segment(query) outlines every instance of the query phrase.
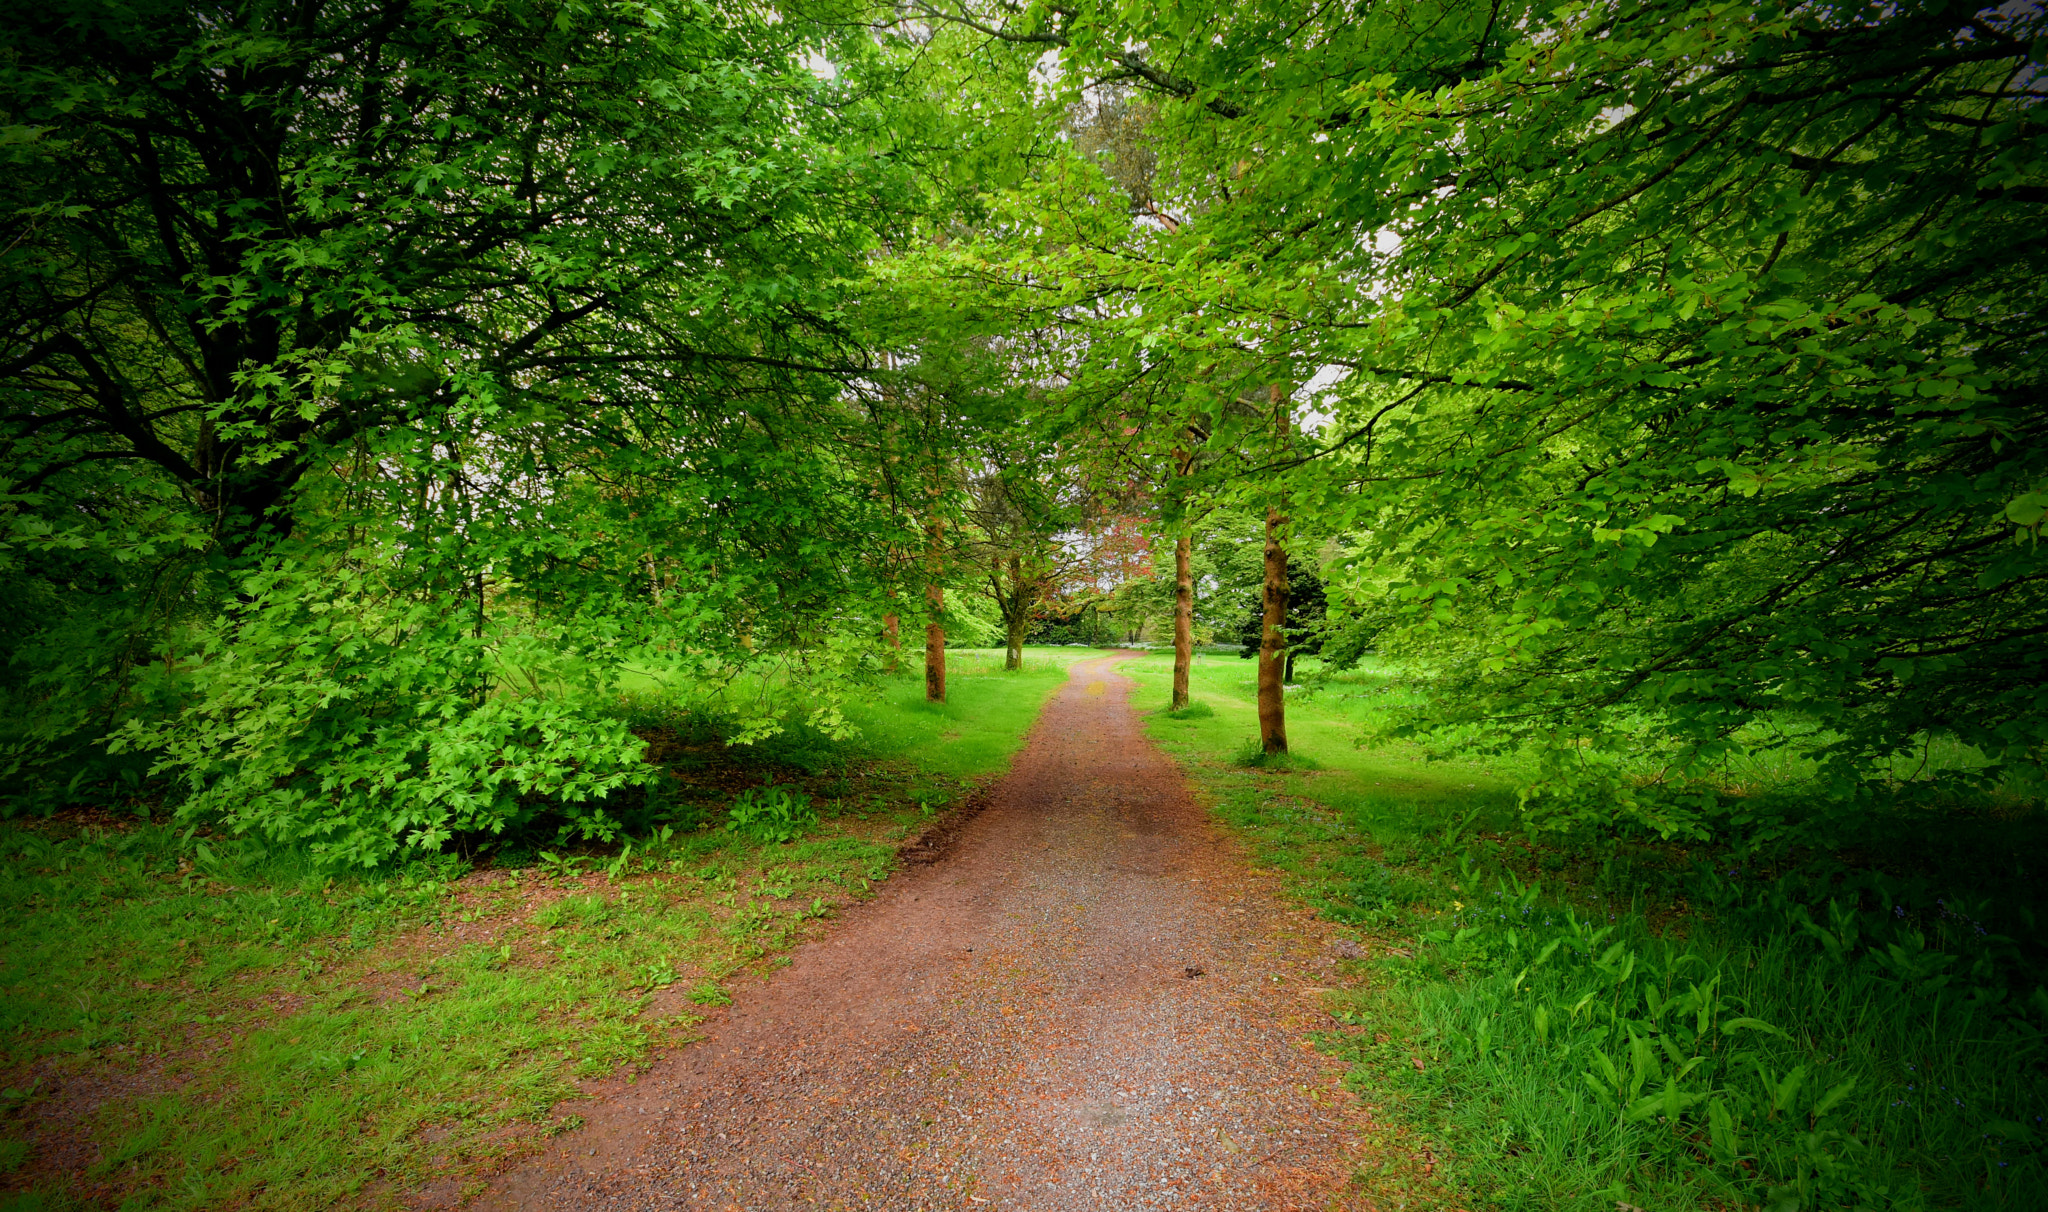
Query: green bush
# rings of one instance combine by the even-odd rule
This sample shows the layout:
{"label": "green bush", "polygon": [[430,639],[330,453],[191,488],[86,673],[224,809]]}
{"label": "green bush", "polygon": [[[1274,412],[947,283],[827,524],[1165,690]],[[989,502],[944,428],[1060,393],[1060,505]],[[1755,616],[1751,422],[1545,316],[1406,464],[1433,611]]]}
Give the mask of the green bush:
{"label": "green bush", "polygon": [[[641,758],[645,745],[605,708],[602,669],[588,658],[590,647],[606,642],[601,627],[549,635],[510,627],[483,631],[426,596],[377,602],[378,572],[281,560],[244,582],[252,603],[215,626],[199,659],[160,697],[183,708],[133,716],[114,734],[111,749],[159,754],[154,770],[182,783],[181,818],[208,820],[285,845],[306,844],[322,862],[371,867],[406,853],[433,853],[458,832],[498,835],[545,810],[560,812],[583,835],[610,839],[618,826],[602,807],[610,793],[656,777]],[[493,685],[494,675],[509,666],[546,694]]]}

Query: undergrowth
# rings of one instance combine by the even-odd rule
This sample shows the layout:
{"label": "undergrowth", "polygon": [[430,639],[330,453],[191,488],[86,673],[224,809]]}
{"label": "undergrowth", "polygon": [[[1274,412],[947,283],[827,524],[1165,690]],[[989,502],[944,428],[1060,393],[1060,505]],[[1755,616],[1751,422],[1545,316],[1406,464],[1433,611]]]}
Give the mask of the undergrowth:
{"label": "undergrowth", "polygon": [[[1900,885],[1872,872],[1837,880],[1738,881],[1699,871],[1689,916],[1660,930],[1639,908],[1598,909],[1551,896],[1508,871],[1490,889],[1415,930],[1412,954],[1376,960],[1372,980],[1335,1000],[1337,1020],[1362,1030],[1323,1038],[1331,1054],[1363,1062],[1375,1087],[1441,1133],[1465,1162],[1472,1184],[1502,1208],[1757,1206],[1765,1209],[1958,1207],[2020,1209],[2048,1206],[2048,1174],[2042,1159],[2042,1047],[2048,1004],[2023,946],[1982,926],[1977,905],[1902,897]],[[1468,857],[1463,886],[1476,886]]]}

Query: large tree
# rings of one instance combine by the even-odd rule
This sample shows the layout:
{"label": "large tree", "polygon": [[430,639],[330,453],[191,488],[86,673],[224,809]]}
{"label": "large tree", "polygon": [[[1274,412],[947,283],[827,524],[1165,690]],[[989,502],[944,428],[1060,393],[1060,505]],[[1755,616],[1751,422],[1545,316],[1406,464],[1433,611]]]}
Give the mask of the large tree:
{"label": "large tree", "polygon": [[[1555,801],[1688,829],[1722,755],[1800,731],[1846,786],[1874,786],[1936,736],[1956,737],[1983,755],[1958,777],[2038,779],[2043,762],[2048,570],[2036,541],[2048,478],[2038,285],[2044,276],[2040,10],[1967,4],[1485,6],[1405,0],[1335,9],[1280,2],[1220,8],[1124,6],[1105,13],[929,4],[984,54],[1058,52],[1067,88],[1112,85],[1145,93],[1158,163],[1146,216],[1079,149],[1020,185],[1006,244],[956,252],[938,268],[1029,315],[1063,315],[1104,408],[1166,378],[1196,394],[1219,367],[1331,383],[1319,433],[1235,473],[1262,491],[1284,476],[1291,514],[1348,534],[1358,573],[1331,586],[1384,646],[1435,678],[1435,711],[1415,724],[1478,723],[1500,744],[1539,743],[1557,782],[1605,788]],[[1211,440],[1258,446],[1219,409]],[[1641,772],[1597,760],[1605,751],[1655,756]],[[1676,798],[1633,786],[1658,771]]]}
{"label": "large tree", "polygon": [[[120,744],[147,747],[188,784],[191,807],[370,861],[403,839],[432,846],[454,829],[492,828],[547,797],[586,800],[639,777],[637,746],[591,693],[630,655],[720,671],[783,654],[847,667],[863,655],[831,637],[846,600],[876,597],[908,529],[865,491],[883,455],[857,384],[872,365],[840,302],[924,194],[893,153],[911,103],[886,116],[864,98],[876,48],[791,8],[771,15],[745,6],[311,1],[246,5],[179,2],[9,7],[1,26],[0,404],[9,594],[57,603],[21,641],[51,665],[20,706],[23,717],[57,719],[95,691],[106,708],[75,734],[89,739],[154,695],[163,711],[133,711]],[[53,641],[116,595],[179,603],[192,626],[89,651]],[[202,549],[202,576],[166,576],[165,542]],[[835,80],[805,66],[822,46],[842,62]],[[90,556],[105,575],[79,585],[75,569]],[[742,737],[777,725],[742,711]]]}
{"label": "large tree", "polygon": [[0,104],[10,116],[4,280],[6,439],[22,486],[41,486],[87,460],[144,460],[182,485],[233,546],[290,527],[290,491],[326,451],[362,433],[448,408],[476,383],[555,406],[572,426],[598,402],[663,407],[716,387],[736,410],[748,387],[780,373],[846,369],[857,360],[818,306],[817,279],[846,260],[830,243],[835,207],[866,208],[864,156],[821,174],[805,161],[819,149],[789,127],[816,118],[816,83],[799,65],[804,32],[731,9],[391,2],[179,3],[12,5],[0,30]]}

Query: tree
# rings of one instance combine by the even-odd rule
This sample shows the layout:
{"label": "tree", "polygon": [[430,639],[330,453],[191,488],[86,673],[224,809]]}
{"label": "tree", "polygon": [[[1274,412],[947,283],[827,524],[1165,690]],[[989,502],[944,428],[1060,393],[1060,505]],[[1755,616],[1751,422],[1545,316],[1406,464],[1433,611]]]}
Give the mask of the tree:
{"label": "tree", "polygon": [[1004,623],[1007,670],[1022,669],[1022,646],[1044,603],[1055,594],[1070,553],[1061,536],[1074,514],[1068,488],[1061,483],[1053,464],[1018,457],[1015,453],[992,452],[988,466],[968,481],[967,516],[978,534],[973,544],[985,572],[984,588]]}
{"label": "tree", "polygon": [[801,33],[737,17],[666,24],[624,4],[571,11],[525,4],[479,8],[308,1],[291,5],[23,6],[7,20],[0,97],[26,137],[10,143],[4,309],[8,437],[29,489],[88,461],[146,461],[184,487],[233,548],[291,529],[289,493],[327,451],[381,427],[447,411],[481,384],[575,414],[596,398],[655,405],[710,379],[856,365],[817,314],[804,225],[822,214],[809,174],[771,134],[770,113],[800,113],[806,87],[787,69]]}
{"label": "tree", "polygon": [[[1686,831],[1711,804],[1714,764],[1737,750],[1780,743],[1779,714],[1825,730],[1827,770],[1843,790],[1889,788],[1891,762],[1947,734],[1984,755],[1942,777],[1978,785],[2042,777],[2048,570],[2036,541],[2048,479],[2037,293],[2043,269],[2039,11],[1944,3],[1808,5],[1477,6],[1409,1],[1340,11],[1276,3],[1229,9],[1125,9],[1108,18],[932,4],[927,15],[980,28],[986,55],[1056,49],[1073,90],[1104,80],[1144,93],[1158,165],[1152,199],[1176,224],[1132,221],[1105,174],[1074,156],[1018,185],[1009,238],[971,253],[986,294],[1070,316],[1099,408],[1163,377],[1195,384],[1206,367],[1325,368],[1338,379],[1318,435],[1228,474],[1283,481],[1292,516],[1349,536],[1355,588],[1399,581],[1376,615],[1380,645],[1432,680],[1432,706],[1411,727],[1460,726],[1483,744],[1537,747],[1552,790],[1529,801]],[[1211,442],[1233,439],[1221,412]]]}
{"label": "tree", "polygon": [[[1175,660],[1168,711],[1183,711],[1189,706],[1193,648],[1194,589],[1192,563],[1192,537],[1189,526],[1184,523],[1175,532],[1175,584],[1173,626]],[[1181,462],[1184,472],[1187,464],[1184,458]]]}
{"label": "tree", "polygon": [[[1286,631],[1289,608],[1289,568],[1283,534],[1289,522],[1279,502],[1268,502],[1265,514],[1260,641],[1258,649],[1257,698],[1262,750],[1267,755],[1286,754],[1288,747],[1285,726],[1284,682],[1292,664]],[[1275,432],[1283,443],[1290,431],[1289,407],[1279,386],[1270,389]]]}
{"label": "tree", "polygon": [[[1322,580],[1299,561],[1289,560],[1287,569],[1286,613],[1280,626],[1283,645],[1282,679],[1291,685],[1295,680],[1295,663],[1299,656],[1321,654],[1327,623],[1327,600]],[[1252,595],[1236,633],[1242,659],[1249,659],[1261,655],[1266,636],[1263,583],[1258,594]]]}
{"label": "tree", "polygon": [[[858,662],[829,635],[844,600],[876,598],[907,527],[864,492],[876,477],[853,388],[871,362],[840,300],[920,189],[885,151],[892,127],[859,107],[871,44],[799,13],[701,7],[686,21],[633,5],[304,3],[21,6],[0,23],[0,104],[11,116],[0,249],[0,415],[9,584],[67,576],[67,552],[90,552],[138,603],[170,587],[190,630],[176,655],[143,636],[144,661],[63,650],[61,616],[22,643],[52,663],[27,694],[58,705],[111,681],[98,722],[186,784],[185,810],[365,863],[463,831],[488,833],[552,804],[601,834],[604,795],[645,776],[636,742],[603,706],[612,673],[632,658],[694,668],[718,686],[744,665],[787,660],[793,677],[847,677]],[[845,60],[840,81],[821,80],[802,65],[821,43]],[[736,712],[738,740],[781,726],[753,709]],[[98,599],[74,594],[59,615],[105,618]],[[830,693],[819,694],[813,715],[833,726]]]}

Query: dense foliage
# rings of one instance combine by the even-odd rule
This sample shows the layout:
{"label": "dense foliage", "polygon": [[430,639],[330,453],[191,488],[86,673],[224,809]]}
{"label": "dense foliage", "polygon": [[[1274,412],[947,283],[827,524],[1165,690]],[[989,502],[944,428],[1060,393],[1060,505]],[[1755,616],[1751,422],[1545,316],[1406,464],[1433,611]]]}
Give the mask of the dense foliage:
{"label": "dense foliage", "polygon": [[[2036,793],[2042,769],[2044,441],[2037,285],[2043,276],[2039,10],[1946,4],[1665,4],[1124,7],[1101,11],[924,6],[919,10],[987,56],[1059,54],[1062,105],[1091,88],[1121,90],[1120,138],[1078,138],[1009,195],[984,241],[931,258],[934,277],[1027,325],[1072,332],[1076,407],[1114,408],[1128,454],[1153,458],[1165,480],[1286,508],[1309,535],[1342,535],[1349,550],[1331,590],[1349,645],[1397,653],[1437,679],[1432,708],[1403,728],[1539,746],[1552,758],[1533,804],[1554,820],[1621,815],[1686,832],[1717,807],[1714,769],[1729,756],[1784,743],[1816,748],[1838,788],[1867,788],[1925,776]],[[1314,384],[1319,427],[1289,441],[1243,402],[1265,383]],[[1213,456],[1177,481],[1168,454],[1192,430]],[[1939,737],[1966,748],[1927,762]]]}
{"label": "dense foliage", "polygon": [[[1089,545],[1143,514],[1162,524],[1140,576],[1160,576],[1169,539],[1210,516],[1276,518],[1300,577],[1327,586],[1331,653],[1398,655],[1434,692],[1398,731],[1546,755],[1527,802],[1540,822],[1623,818],[1690,833],[1722,810],[1727,760],[1785,744],[1816,757],[1834,789],[2038,788],[2042,761],[2044,441],[2035,283],[2042,277],[2038,12],[1949,5],[1485,6],[1407,0],[1341,9],[911,5],[891,11],[306,3],[23,9],[5,24],[0,97],[8,116],[4,375],[12,766],[58,769],[112,735],[182,781],[193,807],[281,837],[317,836],[358,860],[553,810],[603,834],[602,798],[641,777],[632,737],[605,704],[623,670],[720,692],[790,677],[835,683],[896,662],[902,618],[1011,639],[1116,589]],[[758,695],[733,711],[741,738],[784,726]],[[837,727],[829,689],[812,722]]]}
{"label": "dense foliage", "polygon": [[[876,362],[843,313],[844,284],[900,214],[880,204],[906,187],[851,79],[826,80],[804,66],[829,29],[740,7],[298,3],[24,7],[0,27],[0,108],[9,114],[4,248],[6,514],[18,770],[72,756],[111,728],[186,786],[188,810],[370,863],[401,842],[433,849],[456,831],[499,830],[545,801],[576,804],[645,777],[636,742],[601,699],[624,665],[723,678],[769,659],[828,674],[866,656],[828,624],[895,576],[886,555],[910,540],[874,434],[879,409],[905,441],[930,446],[930,424],[881,392],[848,388]],[[743,709],[742,733],[773,731],[778,719]],[[829,694],[812,716],[833,727]]]}

